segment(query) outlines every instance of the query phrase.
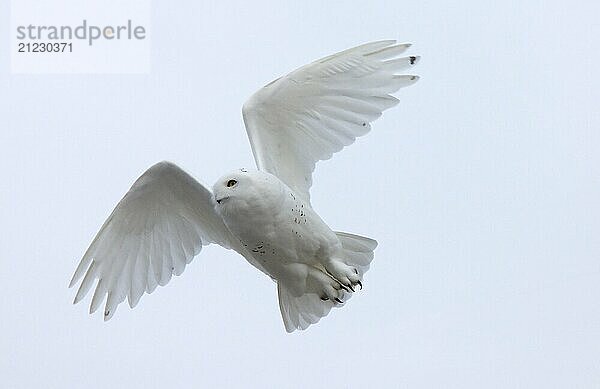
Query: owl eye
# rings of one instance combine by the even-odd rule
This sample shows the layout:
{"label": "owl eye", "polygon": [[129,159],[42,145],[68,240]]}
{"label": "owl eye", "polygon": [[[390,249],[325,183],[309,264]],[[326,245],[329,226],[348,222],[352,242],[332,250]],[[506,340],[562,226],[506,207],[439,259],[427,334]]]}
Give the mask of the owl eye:
{"label": "owl eye", "polygon": [[236,185],[237,183],[237,181],[232,179],[230,180],[226,183],[227,188],[228,187],[232,187]]}

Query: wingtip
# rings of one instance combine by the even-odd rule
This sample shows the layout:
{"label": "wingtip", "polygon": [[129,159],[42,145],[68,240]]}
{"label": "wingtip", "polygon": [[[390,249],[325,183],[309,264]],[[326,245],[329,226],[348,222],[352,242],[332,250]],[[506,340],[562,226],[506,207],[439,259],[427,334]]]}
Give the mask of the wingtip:
{"label": "wingtip", "polygon": [[410,43],[396,43],[392,46],[401,53],[409,49],[414,44]]}
{"label": "wingtip", "polygon": [[133,288],[128,295],[127,297],[127,301],[130,308],[130,309],[134,309],[138,304],[140,302],[141,298],[143,295],[143,290],[141,293],[133,294]]}
{"label": "wingtip", "polygon": [[68,285],[68,288],[71,288],[76,285],[76,284],[81,278],[82,274],[77,274],[80,273],[76,270],[72,277],[71,278]]}
{"label": "wingtip", "polygon": [[368,239],[371,239],[373,247],[372,250],[373,251],[378,247],[379,243],[377,240],[370,238]]}
{"label": "wingtip", "polygon": [[291,328],[285,327],[285,329],[286,333],[290,334],[296,331],[296,328]]}
{"label": "wingtip", "polygon": [[395,75],[394,78],[400,81],[402,81],[407,85],[402,85],[404,86],[411,85],[418,81],[420,78],[420,76],[416,75]]}
{"label": "wingtip", "polygon": [[383,40],[374,41],[370,43],[378,44],[382,44],[393,45],[397,43],[397,40],[393,39],[381,39]]}

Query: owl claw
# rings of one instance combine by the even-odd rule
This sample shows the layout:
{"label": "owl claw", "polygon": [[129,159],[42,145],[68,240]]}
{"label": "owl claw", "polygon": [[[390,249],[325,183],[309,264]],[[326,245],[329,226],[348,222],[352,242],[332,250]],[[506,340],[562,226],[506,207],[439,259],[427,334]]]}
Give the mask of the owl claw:
{"label": "owl claw", "polygon": [[364,289],[363,288],[363,286],[360,280],[359,280],[355,283],[360,286],[360,290]]}
{"label": "owl claw", "polygon": [[343,300],[342,302],[339,298],[338,299],[337,297],[333,299],[340,304],[343,304]]}
{"label": "owl claw", "polygon": [[324,301],[328,301],[329,299],[330,298],[326,296],[324,297],[320,297],[320,300]]}
{"label": "owl claw", "polygon": [[355,290],[352,285],[353,284],[347,284],[349,285],[345,285],[353,292],[355,292]]}
{"label": "owl claw", "polygon": [[350,290],[347,285],[345,285],[341,283],[339,283],[341,289],[342,289],[349,293],[350,291]]}

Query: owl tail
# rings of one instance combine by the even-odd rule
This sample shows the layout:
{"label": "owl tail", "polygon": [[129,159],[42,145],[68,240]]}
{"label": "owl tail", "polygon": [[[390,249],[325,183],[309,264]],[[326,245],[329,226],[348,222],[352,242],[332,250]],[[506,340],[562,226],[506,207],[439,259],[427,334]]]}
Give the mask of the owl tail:
{"label": "owl tail", "polygon": [[[317,294],[311,293],[306,293],[298,297],[292,295],[284,285],[278,282],[278,293],[280,310],[286,331],[290,333],[298,329],[303,330],[316,323],[330,312],[331,308],[335,306],[333,302],[321,300]],[[340,232],[335,232],[341,242],[344,256],[343,260],[347,265],[355,267],[358,271],[361,278],[368,269],[374,256],[373,251],[377,246],[377,242],[372,239],[348,233]],[[345,301],[352,295],[349,292]]]}
{"label": "owl tail", "polygon": [[349,233],[341,232],[335,232],[342,245],[344,256],[343,260],[347,265],[355,267],[359,272],[362,277],[369,268],[374,256],[373,250],[374,251],[378,244],[376,240],[369,238]]}

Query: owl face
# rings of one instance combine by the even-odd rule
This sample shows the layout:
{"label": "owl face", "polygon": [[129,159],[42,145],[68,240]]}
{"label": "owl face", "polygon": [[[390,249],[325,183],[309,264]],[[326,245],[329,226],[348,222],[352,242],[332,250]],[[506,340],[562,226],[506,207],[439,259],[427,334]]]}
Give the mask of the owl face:
{"label": "owl face", "polygon": [[221,177],[213,186],[213,194],[218,207],[233,202],[242,200],[246,202],[256,202],[269,197],[275,192],[279,192],[282,183],[274,176],[265,172],[254,170],[239,169]]}

